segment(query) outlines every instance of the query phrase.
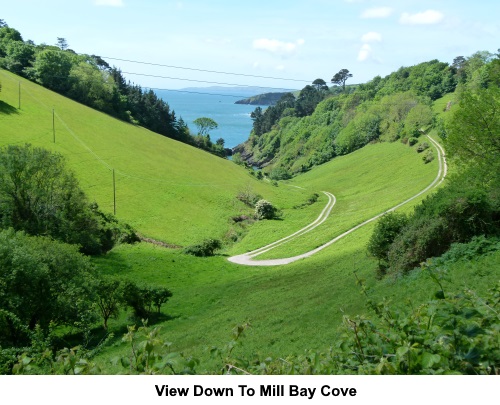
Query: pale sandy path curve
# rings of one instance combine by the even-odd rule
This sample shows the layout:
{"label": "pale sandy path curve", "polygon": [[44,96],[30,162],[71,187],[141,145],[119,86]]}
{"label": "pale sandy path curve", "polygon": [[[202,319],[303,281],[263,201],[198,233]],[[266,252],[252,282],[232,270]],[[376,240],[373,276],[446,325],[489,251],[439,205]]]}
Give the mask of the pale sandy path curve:
{"label": "pale sandy path curve", "polygon": [[434,140],[431,136],[426,135],[437,150],[439,168],[437,176],[432,183],[420,192],[397,205],[359,224],[317,248],[303,254],[287,258],[275,259],[256,260],[253,258],[292,240],[312,230],[324,222],[329,216],[336,201],[335,196],[327,191],[322,191],[329,199],[325,207],[318,218],[312,223],[298,231],[284,238],[258,249],[239,255],[228,258],[231,262],[243,265],[256,266],[271,266],[288,264],[304,258],[309,257],[318,252],[331,245],[340,239],[384,215],[397,209],[442,183],[447,174],[448,169],[444,150],[439,143]]}

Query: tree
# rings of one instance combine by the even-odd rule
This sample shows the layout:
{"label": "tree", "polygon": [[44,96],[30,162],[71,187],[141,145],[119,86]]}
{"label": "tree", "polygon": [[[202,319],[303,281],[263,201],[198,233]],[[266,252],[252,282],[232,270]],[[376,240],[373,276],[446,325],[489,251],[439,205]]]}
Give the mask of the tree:
{"label": "tree", "polygon": [[172,292],[166,288],[162,287],[158,287],[160,288],[153,288],[152,291],[152,302],[153,304],[156,308],[158,314],[160,313],[161,307],[163,304],[167,302],[170,297],[172,297]]}
{"label": "tree", "polygon": [[194,120],[194,124],[197,126],[199,135],[204,136],[208,135],[210,131],[215,129],[218,128],[218,124],[212,119],[207,117],[201,117]]}
{"label": "tree", "polygon": [[17,30],[9,27],[6,24],[2,27],[0,27],[0,43],[7,43],[11,41],[23,41],[21,33]]}
{"label": "tree", "polygon": [[114,112],[112,103],[113,99],[114,83],[110,74],[106,71],[100,70],[97,66],[83,62],[73,65],[69,74],[69,80],[72,86],[68,91],[68,95],[72,98],[89,106],[108,113]]}
{"label": "tree", "polygon": [[106,331],[108,328],[108,320],[113,317],[117,317],[119,313],[119,307],[123,300],[123,296],[119,281],[115,280],[98,279],[93,287],[96,294],[96,303],[103,321],[103,326]]}
{"label": "tree", "polygon": [[259,105],[251,114],[250,116],[253,122],[253,130],[254,134],[258,136],[262,134],[263,114],[262,109]]}
{"label": "tree", "polygon": [[331,80],[331,82],[338,85],[343,87],[343,91],[345,92],[345,84],[347,80],[354,76],[346,69],[342,69],[337,73],[335,74]]}
{"label": "tree", "polygon": [[33,67],[27,70],[29,76],[45,87],[64,94],[68,91],[71,86],[69,79],[69,75],[74,61],[73,55],[59,50],[49,49],[45,49],[37,54]]}
{"label": "tree", "polygon": [[302,89],[298,98],[295,104],[296,111],[298,116],[307,116],[311,115],[314,111],[317,105],[321,102],[323,98],[323,94],[314,87],[309,84]]}
{"label": "tree", "polygon": [[134,316],[145,319],[148,315],[146,298],[144,289],[139,286],[131,281],[127,281],[123,288],[123,297],[124,303],[128,306],[134,310]]}
{"label": "tree", "polygon": [[274,219],[277,213],[277,208],[270,203],[269,201],[265,200],[262,199],[257,202],[255,208],[255,217],[260,220],[263,219]]}
{"label": "tree", "polygon": [[216,141],[216,145],[223,147],[224,147],[225,141],[223,138],[218,138]]}
{"label": "tree", "polygon": [[57,37],[57,44],[56,44],[60,49],[64,51],[65,50],[68,48],[68,44],[66,39],[62,37]]}
{"label": "tree", "polygon": [[7,45],[6,50],[6,55],[3,64],[6,69],[16,74],[21,75],[25,75],[24,69],[30,67],[32,62],[35,60],[35,47],[29,44],[19,41],[12,41]]}
{"label": "tree", "polygon": [[312,84],[318,91],[328,91],[329,89],[326,83],[323,79],[319,78],[315,80],[314,80]]}
{"label": "tree", "polygon": [[426,128],[431,125],[433,120],[433,113],[431,108],[427,105],[422,104],[418,104],[410,110],[407,115],[404,122],[405,130],[408,136],[419,136],[422,130],[428,129]]}
{"label": "tree", "polygon": [[494,85],[487,89],[480,89],[475,92],[468,90],[464,91],[460,97],[459,108],[455,111],[447,128],[446,148],[450,155],[454,156],[464,163],[469,164],[474,163],[482,167],[487,168],[490,173],[494,173],[495,169],[499,167],[500,143],[500,112],[498,108],[500,101],[500,89]]}

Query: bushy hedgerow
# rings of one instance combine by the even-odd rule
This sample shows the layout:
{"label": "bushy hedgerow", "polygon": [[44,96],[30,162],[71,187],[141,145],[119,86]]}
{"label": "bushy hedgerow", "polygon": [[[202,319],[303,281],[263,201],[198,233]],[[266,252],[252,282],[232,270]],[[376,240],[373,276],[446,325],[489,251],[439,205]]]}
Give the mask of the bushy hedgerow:
{"label": "bushy hedgerow", "polygon": [[382,274],[387,266],[389,249],[395,238],[408,223],[408,219],[406,215],[394,212],[390,212],[382,216],[377,223],[369,241],[367,248],[371,255],[379,260],[379,267]]}
{"label": "bushy hedgerow", "polygon": [[369,251],[373,256],[377,257],[390,273],[406,272],[418,266],[428,258],[440,256],[449,249],[452,244],[468,242],[475,236],[483,235],[490,236],[498,234],[500,230],[498,206],[494,204],[488,191],[483,189],[482,185],[465,181],[464,178],[458,178],[422,202],[408,219],[406,223],[402,220],[398,221],[394,215],[382,217],[375,229],[370,240]]}

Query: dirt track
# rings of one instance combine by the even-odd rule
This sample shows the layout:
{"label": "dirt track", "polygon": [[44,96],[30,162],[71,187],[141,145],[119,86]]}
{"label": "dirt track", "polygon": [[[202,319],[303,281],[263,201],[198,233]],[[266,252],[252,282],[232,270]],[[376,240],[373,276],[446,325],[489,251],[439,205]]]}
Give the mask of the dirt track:
{"label": "dirt track", "polygon": [[444,150],[432,137],[427,136],[437,151],[439,168],[437,176],[432,183],[420,192],[399,204],[371,218],[347,231],[315,249],[300,255],[286,258],[277,259],[255,260],[254,258],[277,247],[309,232],[324,222],[330,214],[336,201],[335,196],[327,191],[322,191],[328,197],[328,201],[325,207],[317,219],[309,225],[290,235],[277,241],[255,250],[247,253],[231,257],[227,260],[237,264],[253,266],[269,266],[289,264],[298,260],[309,257],[318,252],[331,245],[340,239],[367,224],[377,219],[386,213],[391,212],[417,198],[431,189],[438,186],[444,179],[447,174],[447,165]]}

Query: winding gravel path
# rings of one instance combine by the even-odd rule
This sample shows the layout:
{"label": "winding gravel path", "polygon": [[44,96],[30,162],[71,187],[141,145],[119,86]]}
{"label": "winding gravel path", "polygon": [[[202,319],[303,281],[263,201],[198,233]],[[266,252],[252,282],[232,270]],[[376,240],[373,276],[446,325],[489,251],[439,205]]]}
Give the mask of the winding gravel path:
{"label": "winding gravel path", "polygon": [[317,219],[309,225],[290,235],[277,241],[255,250],[239,255],[228,258],[231,262],[243,265],[256,266],[271,266],[288,264],[304,258],[309,257],[318,252],[331,245],[340,239],[384,215],[397,209],[420,196],[438,185],[443,181],[447,174],[448,169],[444,150],[438,142],[428,135],[427,136],[432,144],[437,148],[439,169],[436,177],[432,183],[420,192],[399,204],[377,215],[354,227],[315,249],[300,255],[286,258],[258,260],[254,258],[279,246],[307,233],[323,223],[329,216],[333,207],[336,203],[336,199],[334,195],[325,191],[322,192],[328,197],[328,201],[325,207]]}

